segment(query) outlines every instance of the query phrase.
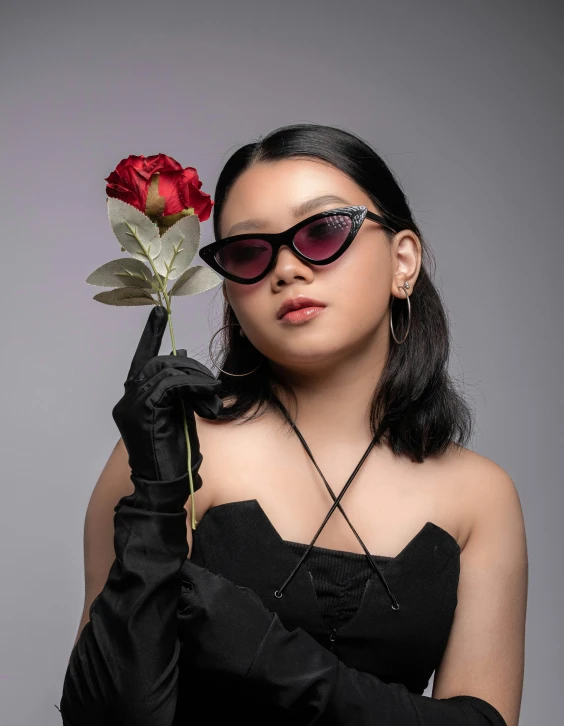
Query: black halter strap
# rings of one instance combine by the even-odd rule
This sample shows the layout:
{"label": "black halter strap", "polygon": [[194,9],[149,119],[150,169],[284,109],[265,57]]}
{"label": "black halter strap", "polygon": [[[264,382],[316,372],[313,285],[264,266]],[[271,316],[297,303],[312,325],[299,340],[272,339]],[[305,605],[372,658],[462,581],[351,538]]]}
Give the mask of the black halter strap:
{"label": "black halter strap", "polygon": [[286,580],[274,594],[277,598],[281,598],[284,590],[301,566],[314,545],[319,535],[336,508],[340,511],[363,549],[374,571],[377,572],[392,602],[392,610],[399,610],[399,604],[391,591],[383,574],[343,509],[340,502],[370,452],[376,443],[373,439],[340,493],[336,497],[314,458],[312,453],[304,438],[296,425],[291,419],[283,404],[275,396],[274,401],[294,430],[323,480],[328,491],[333,500],[333,504],[311,542]]}

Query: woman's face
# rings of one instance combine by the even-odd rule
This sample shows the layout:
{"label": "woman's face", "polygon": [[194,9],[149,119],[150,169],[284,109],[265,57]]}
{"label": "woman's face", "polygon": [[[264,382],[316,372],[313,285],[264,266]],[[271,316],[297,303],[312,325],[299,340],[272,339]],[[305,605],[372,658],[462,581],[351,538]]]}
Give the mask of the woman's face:
{"label": "woman's face", "polygon": [[[316,372],[375,345],[387,349],[389,334],[388,314],[390,294],[403,299],[406,295],[396,287],[407,280],[413,287],[420,266],[420,246],[418,238],[408,229],[397,233],[391,243],[379,223],[365,219],[357,235],[344,254],[330,264],[317,266],[299,259],[288,246],[281,247],[274,266],[261,281],[246,286],[225,279],[223,291],[250,342],[274,363],[289,371]],[[326,162],[300,157],[269,163],[258,163],[242,173],[230,190],[220,218],[220,238],[248,231],[238,225],[248,220],[261,221],[260,231],[269,233],[283,231],[317,212],[352,205],[363,205],[375,213],[380,213],[365,192],[347,175]],[[283,301],[302,295],[324,302],[326,306],[320,314],[299,325],[286,324],[277,318],[277,312]],[[293,208],[309,200],[333,194],[343,200],[324,201],[304,215],[294,217]]]}

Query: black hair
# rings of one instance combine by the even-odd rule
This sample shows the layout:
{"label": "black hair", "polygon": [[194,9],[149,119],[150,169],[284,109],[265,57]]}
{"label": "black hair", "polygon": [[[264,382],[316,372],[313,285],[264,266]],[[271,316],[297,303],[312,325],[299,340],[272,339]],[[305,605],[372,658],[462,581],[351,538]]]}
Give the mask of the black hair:
{"label": "black hair", "polygon": [[[409,333],[403,343],[397,344],[391,335],[388,356],[371,401],[371,431],[377,446],[386,440],[396,456],[409,455],[412,461],[422,463],[427,456],[444,453],[451,444],[465,445],[472,434],[473,420],[472,411],[449,375],[450,336],[446,310],[439,293],[431,278],[436,264],[408,205],[406,197],[394,175],[380,156],[363,140],[349,131],[325,125],[307,123],[280,127],[256,142],[244,145],[232,154],[221,171],[216,185],[213,212],[213,226],[216,239],[220,237],[220,218],[229,190],[242,172],[256,163],[270,163],[294,157],[312,157],[329,163],[349,176],[368,195],[384,218],[397,230],[408,229],[418,235],[422,248],[422,265],[410,296],[411,314]],[[271,406],[277,406],[289,415],[276,393],[278,386],[298,405],[292,387],[277,376],[264,355],[258,351],[246,337],[241,337],[237,319],[228,301],[224,298],[222,342],[221,354],[214,357],[220,367],[232,373],[245,373],[259,366],[250,376],[232,377],[219,371],[218,378],[223,384],[220,396],[228,399],[217,420],[249,420],[261,415]],[[407,303],[396,299],[393,309],[394,332],[399,341],[404,337],[408,319]],[[395,233],[384,229],[390,240]]]}

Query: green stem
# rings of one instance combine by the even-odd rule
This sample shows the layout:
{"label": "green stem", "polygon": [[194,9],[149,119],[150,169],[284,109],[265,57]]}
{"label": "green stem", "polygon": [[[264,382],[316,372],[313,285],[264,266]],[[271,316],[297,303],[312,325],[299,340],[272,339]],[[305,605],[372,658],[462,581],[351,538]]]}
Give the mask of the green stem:
{"label": "green stem", "polygon": [[[128,225],[133,235],[149,261],[161,288],[161,292],[165,299],[172,345],[173,355],[177,355],[176,351],[173,327],[172,326],[172,318],[170,297],[167,293],[166,287],[170,270],[167,269],[167,274],[163,281],[157,271],[150,255],[140,239],[137,235],[136,229]],[[191,524],[192,530],[195,530],[198,524],[195,518],[194,488],[192,472],[191,450],[189,434],[184,401],[181,401],[183,413],[183,423],[187,448],[187,469],[189,477],[190,486],[191,508]]]}
{"label": "green stem", "polygon": [[[197,526],[197,522],[195,518],[194,486],[193,482],[191,458],[191,449],[184,401],[181,401],[183,413],[183,421],[187,450],[187,468],[189,476],[190,486],[191,508],[191,524],[192,530],[195,530]],[[167,307],[169,326],[173,350],[173,354],[176,355],[176,351],[172,323],[172,316],[170,308],[169,298],[165,295],[167,302]]]}

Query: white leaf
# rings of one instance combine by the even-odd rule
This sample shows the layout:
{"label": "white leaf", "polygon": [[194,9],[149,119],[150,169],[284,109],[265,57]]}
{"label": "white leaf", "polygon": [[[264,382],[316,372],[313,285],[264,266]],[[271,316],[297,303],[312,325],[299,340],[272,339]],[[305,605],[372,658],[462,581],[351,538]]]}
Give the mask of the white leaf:
{"label": "white leaf", "polygon": [[187,270],[197,251],[200,239],[200,225],[197,215],[191,215],[183,218],[171,226],[161,238],[161,250],[158,256],[154,260],[155,268],[160,276],[164,277],[167,273],[167,265],[173,268],[168,275],[168,280],[176,280],[181,274]]}
{"label": "white leaf", "polygon": [[195,266],[185,271],[175,283],[168,294],[171,296],[176,296],[197,294],[212,288],[222,283],[222,278],[209,268],[204,266]]}
{"label": "white leaf", "polygon": [[146,291],[138,287],[123,287],[99,293],[92,298],[95,300],[109,305],[124,306],[132,306],[157,304],[157,301]]}
{"label": "white leaf", "polygon": [[158,226],[154,223],[144,214],[134,207],[118,199],[110,197],[107,202],[109,219],[114,233],[121,245],[126,250],[135,258],[144,261],[148,259],[143,247],[151,258],[157,257],[161,250],[161,241]]}
{"label": "white leaf", "polygon": [[113,260],[104,264],[89,275],[85,282],[90,284],[102,287],[121,287],[134,286],[152,290],[151,281],[154,279],[151,270],[143,263],[137,259],[125,257]]}

